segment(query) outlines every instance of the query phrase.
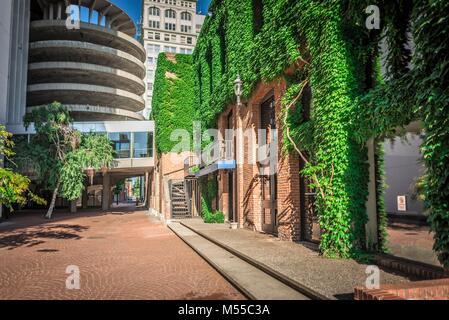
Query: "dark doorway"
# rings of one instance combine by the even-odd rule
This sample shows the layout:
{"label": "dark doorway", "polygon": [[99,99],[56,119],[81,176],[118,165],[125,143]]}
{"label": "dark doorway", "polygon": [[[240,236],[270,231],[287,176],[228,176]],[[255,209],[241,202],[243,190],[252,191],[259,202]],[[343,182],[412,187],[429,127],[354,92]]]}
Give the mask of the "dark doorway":
{"label": "dark doorway", "polygon": [[[230,222],[237,222],[238,220],[236,216],[236,206],[235,202],[236,198],[235,196],[236,184],[236,180],[235,176],[236,172],[235,170],[228,172],[228,218]],[[233,154],[236,155],[236,139],[235,134],[225,133],[225,139],[232,141]],[[234,121],[233,112],[231,111],[227,117],[227,129],[234,129]]]}
{"label": "dark doorway", "polygon": [[[276,166],[271,161],[262,163],[260,178],[262,193],[262,223],[263,231],[268,233],[277,234],[277,224],[278,206],[277,202],[278,198],[277,185],[277,178]],[[259,141],[259,145],[267,144],[267,146],[271,144],[272,134],[271,136],[272,130],[276,129],[275,99],[273,95],[271,97],[261,104],[260,111],[261,127],[259,128],[266,130],[265,141]]]}
{"label": "dark doorway", "polygon": [[234,172],[230,171],[228,174],[228,192],[229,196],[228,199],[229,203],[228,204],[228,208],[229,212],[228,213],[230,222],[236,222],[235,218],[234,201]]}
{"label": "dark doorway", "polygon": [[[301,206],[301,240],[315,243],[319,243],[321,239],[321,231],[319,221],[319,217],[316,208],[316,190],[312,186],[312,182],[309,178],[301,177],[300,181]],[[304,167],[303,164],[301,170]]]}

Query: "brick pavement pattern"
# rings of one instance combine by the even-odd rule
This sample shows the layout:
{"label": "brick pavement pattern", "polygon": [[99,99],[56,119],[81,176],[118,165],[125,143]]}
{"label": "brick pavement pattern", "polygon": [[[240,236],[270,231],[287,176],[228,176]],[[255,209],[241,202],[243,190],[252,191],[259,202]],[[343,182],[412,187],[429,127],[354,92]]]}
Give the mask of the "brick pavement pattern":
{"label": "brick pavement pattern", "polygon": [[[44,220],[40,214],[23,214],[15,216],[5,224],[0,224],[0,299],[88,300],[99,299],[121,300],[125,299],[172,300],[209,299],[213,300],[230,299],[243,299],[245,298],[208,264],[167,228],[159,222],[147,216],[141,211],[112,211],[105,213],[86,212],[71,215],[66,213],[56,213],[55,219],[49,222]],[[66,268],[71,265],[79,266],[81,276],[80,290],[67,290],[66,285]]]}

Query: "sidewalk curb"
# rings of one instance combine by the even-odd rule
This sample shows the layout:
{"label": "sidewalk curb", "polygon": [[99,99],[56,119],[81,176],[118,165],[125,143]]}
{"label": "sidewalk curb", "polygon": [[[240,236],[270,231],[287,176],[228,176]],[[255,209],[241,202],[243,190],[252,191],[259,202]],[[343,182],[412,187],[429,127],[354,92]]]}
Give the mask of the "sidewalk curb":
{"label": "sidewalk curb", "polygon": [[[171,224],[167,224],[167,227],[179,238],[193,250],[203,259],[210,265],[229,282],[240,292],[247,298],[254,301],[258,300],[242,286],[229,274],[217,265],[210,259],[198,250],[192,245],[182,236],[175,230],[171,228]],[[172,223],[178,223],[183,226],[187,228],[183,223],[178,221]],[[190,230],[197,233],[189,228],[188,228]],[[209,241],[211,240],[204,238]]]}
{"label": "sidewalk curb", "polygon": [[314,300],[331,300],[331,299],[301,284],[287,276],[256,260],[244,254],[239,251],[220,242],[191,227],[180,221],[179,223],[190,230],[225,250],[233,254],[239,258],[271,276],[276,279],[295,290]]}

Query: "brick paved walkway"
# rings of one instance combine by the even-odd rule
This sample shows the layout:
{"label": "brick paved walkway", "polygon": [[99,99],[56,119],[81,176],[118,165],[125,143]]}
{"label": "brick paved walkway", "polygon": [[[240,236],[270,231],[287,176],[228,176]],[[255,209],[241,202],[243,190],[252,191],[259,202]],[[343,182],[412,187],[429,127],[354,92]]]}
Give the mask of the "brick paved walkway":
{"label": "brick paved walkway", "polygon": [[[199,299],[243,299],[244,297],[194,252],[162,224],[146,216],[144,212],[131,212],[79,213],[74,215],[57,213],[55,219],[49,223],[43,220],[41,215],[31,214],[15,216],[5,224],[0,224],[0,299]],[[75,265],[80,268],[81,278],[81,290],[67,290],[65,284],[68,276],[65,272],[68,265]]]}

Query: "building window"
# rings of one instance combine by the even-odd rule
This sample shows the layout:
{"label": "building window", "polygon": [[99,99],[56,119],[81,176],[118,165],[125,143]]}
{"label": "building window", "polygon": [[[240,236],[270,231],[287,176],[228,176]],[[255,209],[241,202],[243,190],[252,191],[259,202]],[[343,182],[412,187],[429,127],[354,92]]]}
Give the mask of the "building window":
{"label": "building window", "polygon": [[147,73],[147,79],[152,80],[154,80],[155,73],[154,70],[148,70]]}
{"label": "building window", "polygon": [[149,15],[152,16],[160,16],[160,9],[156,7],[150,7],[149,10]]}
{"label": "building window", "polygon": [[181,20],[190,21],[192,20],[192,15],[188,12],[182,12],[181,15]]}
{"label": "building window", "polygon": [[169,9],[165,11],[165,18],[177,19],[176,18],[176,12],[174,10],[170,9]]}
{"label": "building window", "polygon": [[164,34],[164,40],[167,42],[171,41],[170,40],[170,36],[168,34]]}
{"label": "building window", "polygon": [[158,21],[150,20],[149,22],[149,26],[150,28],[159,29],[160,27],[160,22]]}
{"label": "building window", "polygon": [[124,159],[131,158],[131,133],[109,133],[109,140],[112,142],[114,151],[115,151],[115,158],[118,159]]}
{"label": "building window", "polygon": [[176,47],[165,46],[164,48],[164,52],[171,53],[176,53]]}
{"label": "building window", "polygon": [[177,36],[175,35],[171,35],[171,42],[177,42]]}
{"label": "building window", "polygon": [[147,53],[150,55],[156,54],[157,56],[160,52],[160,46],[158,45],[154,45],[151,44],[147,45]]}
{"label": "building window", "polygon": [[226,24],[226,20],[223,20],[220,24],[218,30],[219,37],[220,41],[220,58],[221,70],[221,74],[223,74],[226,72],[227,64],[227,60],[226,51],[227,47],[226,40],[226,30],[225,32]]}
{"label": "building window", "polygon": [[174,23],[165,23],[165,30],[174,31],[176,31],[176,24]]}
{"label": "building window", "polygon": [[192,27],[190,26],[185,25],[181,25],[181,32],[187,33],[191,33]]}
{"label": "building window", "polygon": [[180,39],[181,39],[180,43],[181,41],[181,44],[186,44],[186,37],[185,36],[181,36]]}
{"label": "building window", "polygon": [[192,44],[193,42],[192,38],[191,37],[187,37],[187,44]]}
{"label": "building window", "polygon": [[153,157],[153,134],[151,131],[150,133],[146,132],[138,132],[134,133],[134,139],[133,158],[149,158]]}
{"label": "building window", "polygon": [[263,24],[263,0],[252,0],[253,14],[253,31],[254,35],[257,35],[262,30]]}
{"label": "building window", "polygon": [[183,54],[192,54],[192,49],[186,48],[180,48],[180,53]]}
{"label": "building window", "polygon": [[156,32],[155,35],[155,40],[160,40],[161,38],[160,37],[160,33]]}

